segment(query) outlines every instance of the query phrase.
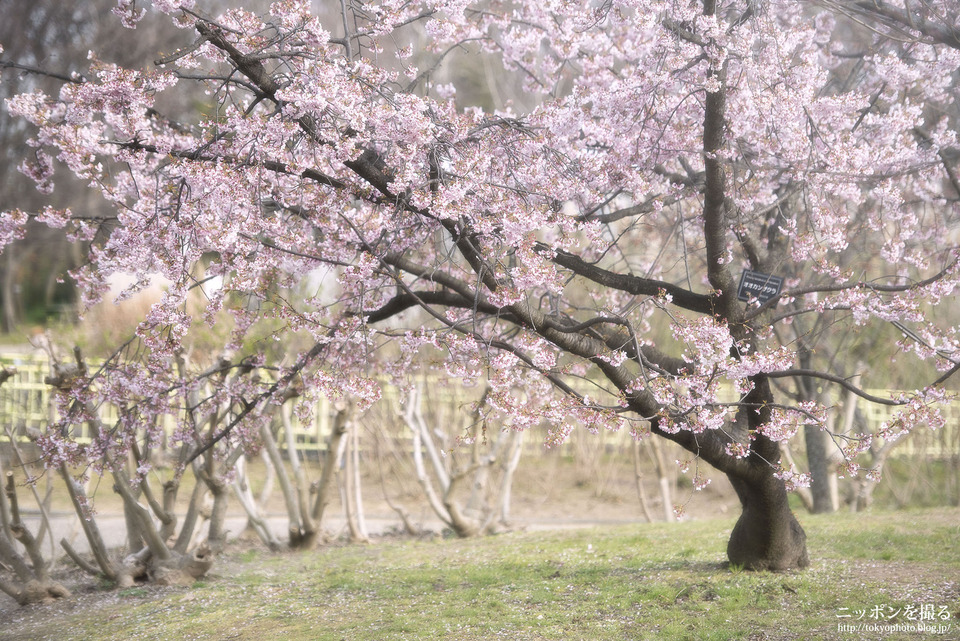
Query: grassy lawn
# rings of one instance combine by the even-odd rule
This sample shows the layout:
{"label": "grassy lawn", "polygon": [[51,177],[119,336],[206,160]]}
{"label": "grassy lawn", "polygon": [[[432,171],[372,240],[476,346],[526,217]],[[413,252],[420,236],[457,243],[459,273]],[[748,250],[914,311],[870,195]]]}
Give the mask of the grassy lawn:
{"label": "grassy lawn", "polygon": [[[8,623],[0,626],[0,639],[106,640],[235,639],[339,640],[422,639],[480,640],[493,639],[960,639],[960,510],[941,509],[924,511],[801,517],[808,534],[813,567],[803,573],[757,574],[724,567],[724,550],[732,519],[598,529],[511,533],[473,541],[385,539],[363,546],[329,546],[313,552],[275,555],[259,549],[237,550],[228,554],[207,579],[192,588],[135,588],[123,591],[91,590],[61,604],[9,611]],[[948,632],[838,632],[838,623],[891,625],[912,623],[905,617],[909,605],[919,610],[926,603],[951,619],[924,623],[953,626]]]}

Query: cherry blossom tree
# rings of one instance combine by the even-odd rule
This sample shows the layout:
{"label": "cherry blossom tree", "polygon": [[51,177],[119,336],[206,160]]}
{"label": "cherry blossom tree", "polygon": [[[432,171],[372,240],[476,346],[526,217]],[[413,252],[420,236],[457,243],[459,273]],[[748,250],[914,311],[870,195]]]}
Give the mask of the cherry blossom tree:
{"label": "cherry blossom tree", "polygon": [[[73,273],[88,305],[101,299],[111,273],[132,274],[131,294],[160,274],[171,284],[137,329],[138,348],[119,350],[98,372],[77,379],[41,446],[51,467],[86,454],[63,434],[84,416],[73,408],[112,402],[128,409],[93,449],[129,448],[123,435],[169,416],[231,408],[229,419],[207,442],[256,440],[262,409],[295,383],[303,388],[302,413],[317,395],[351,395],[361,407],[378,397],[378,374],[401,380],[419,363],[438,363],[452,376],[489,385],[484,412],[510,416],[513,430],[549,423],[548,445],[608,428],[667,439],[687,450],[697,488],[709,483],[707,465],[730,478],[744,509],[727,546],[730,561],[750,568],[781,570],[808,565],[804,532],[788,506],[787,491],[810,480],[781,463],[780,446],[806,424],[823,426],[826,409],[815,399],[797,402],[776,392],[773,382],[808,377],[900,409],[878,436],[897,440],[924,423],[936,429],[946,381],[960,366],[958,325],[934,312],[958,285],[956,88],[960,39],[951,1],[611,0],[605,2],[422,0],[344,3],[337,20],[320,20],[303,0],[278,0],[264,17],[237,9],[212,18],[188,0],[156,0],[152,6],[182,26],[185,45],[139,70],[104,64],[92,52],[89,72],[65,81],[58,95],[20,94],[6,108],[37,128],[22,169],[48,190],[55,163],[63,164],[112,204],[112,216],[87,220],[64,209],[4,212],[0,236],[6,244],[33,218],[91,242],[88,266]],[[909,393],[878,397],[829,370],[802,366],[793,321],[820,318],[836,333],[890,323],[905,331],[885,351],[905,363],[932,361],[936,371]],[[466,48],[524,79],[523,101],[497,112],[457,103],[456,82],[437,82],[446,57]],[[177,355],[196,328],[217,322],[231,328],[223,349],[236,365],[264,375],[227,378],[214,395],[189,403],[201,374],[177,371]],[[161,106],[197,83],[206,87],[210,103],[192,120],[174,121]],[[738,278],[743,269],[786,279],[770,298],[739,295]],[[871,445],[869,435],[836,436],[846,474],[858,474],[857,455]],[[312,346],[278,363],[266,356],[292,334],[311,337]],[[132,29],[146,9],[121,0],[115,12]],[[191,295],[207,296],[204,314],[188,314]],[[313,284],[306,297],[287,294],[305,283]],[[185,424],[173,438],[193,439]]]}

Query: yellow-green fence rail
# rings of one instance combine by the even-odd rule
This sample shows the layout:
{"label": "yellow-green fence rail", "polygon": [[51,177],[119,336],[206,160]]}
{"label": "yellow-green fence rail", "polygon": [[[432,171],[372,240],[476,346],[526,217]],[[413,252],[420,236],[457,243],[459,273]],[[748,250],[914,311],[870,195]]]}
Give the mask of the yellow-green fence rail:
{"label": "yellow-green fence rail", "polygon": [[[26,440],[29,429],[42,430],[56,418],[49,387],[43,380],[51,373],[47,357],[32,355],[0,355],[0,366],[16,368],[16,373],[0,387],[0,443],[8,441],[11,434],[19,440]],[[937,458],[960,457],[960,402],[954,402],[942,408],[947,423],[941,430],[918,429],[896,446],[895,455]],[[434,424],[448,432],[452,427],[465,425],[464,413],[471,402],[480,396],[478,388],[467,389],[455,386],[425,385],[423,392],[424,412]],[[292,416],[294,439],[297,449],[306,452],[324,452],[336,410],[332,403],[322,398],[314,409],[312,422],[305,425]],[[397,426],[398,391],[391,386],[384,386],[383,399],[359,420]],[[858,406],[870,431],[875,432],[894,412],[895,408],[863,402]],[[627,431],[605,432],[595,438],[602,438],[607,446],[618,449],[625,446],[631,438]],[[410,436],[407,429],[393,427],[394,437]],[[532,450],[540,447],[537,439],[526,439],[527,447]],[[889,393],[882,390],[869,390],[876,396],[884,397]],[[78,441],[88,440],[85,434],[77,434]]]}

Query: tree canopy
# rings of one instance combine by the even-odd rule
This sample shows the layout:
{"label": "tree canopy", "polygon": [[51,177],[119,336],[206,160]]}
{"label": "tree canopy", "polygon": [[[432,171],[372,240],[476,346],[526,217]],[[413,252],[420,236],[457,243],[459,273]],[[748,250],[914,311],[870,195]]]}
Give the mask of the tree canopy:
{"label": "tree canopy", "polygon": [[[628,429],[669,439],[731,478],[745,508],[728,550],[733,562],[777,569],[807,564],[802,531],[786,507],[785,490],[810,479],[781,464],[779,446],[805,424],[822,424],[827,408],[815,399],[796,402],[774,387],[783,379],[814,378],[902,410],[878,436],[896,440],[923,423],[937,428],[944,381],[960,367],[958,324],[935,311],[958,287],[957,89],[960,35],[950,1],[614,0],[603,3],[439,0],[345,3],[333,20],[311,14],[309,1],[278,0],[263,17],[238,8],[210,17],[189,1],[157,0],[152,5],[183,28],[184,46],[139,69],[120,68],[90,55],[89,71],[64,78],[59,95],[23,94],[8,101],[8,111],[31,122],[37,131],[22,169],[47,191],[60,164],[98,191],[111,207],[107,216],[63,209],[3,212],[0,241],[9,243],[33,218],[90,243],[89,264],[73,273],[87,305],[102,298],[113,274],[134,275],[126,297],[160,275],[169,284],[127,345],[95,372],[78,372],[61,399],[61,423],[85,421],[82,398],[123,407],[117,426],[92,448],[127,448],[126,435],[160,415],[180,416],[198,382],[238,368],[271,370],[269,376],[223,377],[217,396],[202,400],[212,413],[231,406],[231,419],[216,438],[255,438],[258,411],[296,382],[310,395],[352,396],[362,403],[377,399],[376,374],[401,378],[425,357],[463,380],[488,380],[487,411],[511,417],[515,429],[548,423],[548,442],[560,442],[577,430]],[[903,339],[879,346],[887,358],[935,363],[934,373],[909,393],[881,398],[854,385],[835,363],[844,359],[842,340],[834,362],[801,363],[798,354],[844,333],[890,324]],[[458,102],[456,75],[444,61],[464,50],[521,79],[524,94],[496,111]],[[221,367],[189,371],[178,357],[194,328],[223,321],[231,317]],[[49,464],[89,455],[55,425],[41,440]],[[199,83],[209,99],[193,117],[174,120],[163,107]],[[737,287],[744,269],[784,280],[770,298]],[[287,332],[308,335],[312,346],[281,361],[270,356]],[[850,474],[871,435],[847,435],[839,441]],[[126,26],[135,29],[145,10],[123,0],[115,11]],[[206,298],[202,315],[188,312],[196,290]],[[195,427],[182,420],[176,439],[195,439]],[[814,317],[830,329],[814,337],[806,328]]]}

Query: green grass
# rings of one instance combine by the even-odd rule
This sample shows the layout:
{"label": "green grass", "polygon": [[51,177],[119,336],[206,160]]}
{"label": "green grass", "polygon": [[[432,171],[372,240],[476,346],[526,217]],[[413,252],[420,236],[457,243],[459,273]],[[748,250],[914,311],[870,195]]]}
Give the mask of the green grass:
{"label": "green grass", "polygon": [[[724,550],[732,520],[565,531],[513,533],[477,540],[383,540],[367,546],[329,546],[313,552],[276,555],[249,549],[230,554],[207,578],[190,589],[146,587],[84,595],[54,616],[42,616],[42,609],[13,627],[0,626],[0,639],[157,639],[270,639],[315,640],[448,639],[462,641],[497,639],[859,639],[858,634],[837,632],[838,614],[887,605],[902,607],[928,602],[949,608],[954,636],[960,632],[957,578],[960,573],[960,512],[954,508],[928,511],[803,517],[814,565],[805,572],[777,574],[748,572],[724,565]],[[930,638],[920,634],[890,634],[883,639]]]}

